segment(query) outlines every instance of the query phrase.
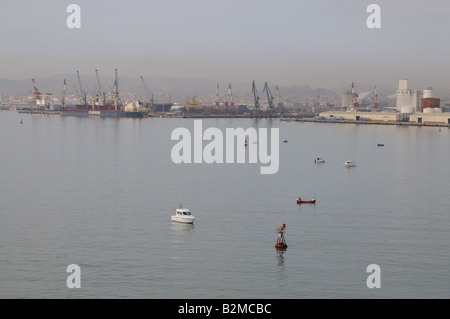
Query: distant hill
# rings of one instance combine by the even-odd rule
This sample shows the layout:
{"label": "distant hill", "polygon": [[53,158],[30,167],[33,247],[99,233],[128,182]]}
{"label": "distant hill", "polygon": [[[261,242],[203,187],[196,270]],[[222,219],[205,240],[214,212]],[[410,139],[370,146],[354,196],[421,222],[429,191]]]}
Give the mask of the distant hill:
{"label": "distant hill", "polygon": [[[195,78],[146,77],[143,77],[147,87],[151,93],[158,93],[174,95],[203,96],[211,96],[216,95],[217,89],[217,85],[219,82],[219,93],[221,97],[225,96],[228,88],[228,82],[209,79]],[[59,74],[51,77],[39,78],[35,79],[38,90],[42,93],[58,93],[62,92],[63,86],[63,79],[66,79],[68,93],[74,92],[74,84],[79,90],[78,81],[76,74]],[[33,90],[31,78],[29,79],[14,80],[8,79],[0,79],[0,93],[10,93],[31,94]],[[312,88],[308,85],[280,86],[279,91],[282,96],[317,96],[317,88]],[[134,92],[145,94],[143,83],[138,75],[136,78],[124,77],[119,76],[119,91]],[[252,83],[232,83],[233,95],[252,95]],[[87,85],[94,94],[97,83],[96,75],[81,75],[82,86],[85,90]],[[114,76],[100,76],[102,90],[108,92],[114,83]],[[334,96],[338,93],[334,91],[320,88],[320,92],[321,96]],[[259,96],[262,96],[263,92],[264,83],[257,83]],[[272,93],[275,97],[275,84],[270,84]]]}

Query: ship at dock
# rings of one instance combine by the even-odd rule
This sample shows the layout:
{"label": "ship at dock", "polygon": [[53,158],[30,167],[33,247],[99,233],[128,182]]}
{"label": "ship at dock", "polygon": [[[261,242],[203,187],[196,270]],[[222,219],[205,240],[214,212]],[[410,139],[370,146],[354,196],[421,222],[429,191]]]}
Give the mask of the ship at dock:
{"label": "ship at dock", "polygon": [[106,93],[101,91],[101,86],[98,74],[98,70],[95,70],[97,75],[98,85],[96,88],[97,94],[93,95],[87,86],[87,92],[82,89],[80,76],[78,70],[77,73],[80,91],[74,85],[74,89],[78,98],[79,103],[74,106],[67,106],[65,102],[66,81],[64,79],[64,84],[63,93],[61,101],[62,105],[60,112],[61,115],[88,116],[111,117],[119,117],[142,118],[147,116],[148,111],[142,103],[136,102],[121,103],[119,98],[118,81],[117,68],[115,71],[115,75],[114,88],[110,87],[110,93],[111,99],[106,99]]}
{"label": "ship at dock", "polygon": [[76,105],[73,107],[61,107],[61,115],[88,116],[113,117],[122,117],[141,118],[146,116],[147,111],[142,110],[138,103],[130,103],[121,106],[108,104],[104,105],[92,105],[88,104]]}

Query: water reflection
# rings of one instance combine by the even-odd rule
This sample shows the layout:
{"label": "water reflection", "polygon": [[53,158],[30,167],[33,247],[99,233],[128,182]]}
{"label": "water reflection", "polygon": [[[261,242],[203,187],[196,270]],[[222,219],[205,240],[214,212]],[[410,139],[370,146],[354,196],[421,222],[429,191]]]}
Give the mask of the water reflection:
{"label": "water reflection", "polygon": [[194,224],[188,224],[173,222],[171,222],[171,228],[172,232],[175,236],[175,238],[174,242],[177,243],[182,244],[187,242],[192,235],[193,233],[194,228]]}
{"label": "water reflection", "polygon": [[278,266],[283,266],[284,264],[285,259],[284,254],[287,249],[288,248],[278,248],[276,247],[277,254]]}

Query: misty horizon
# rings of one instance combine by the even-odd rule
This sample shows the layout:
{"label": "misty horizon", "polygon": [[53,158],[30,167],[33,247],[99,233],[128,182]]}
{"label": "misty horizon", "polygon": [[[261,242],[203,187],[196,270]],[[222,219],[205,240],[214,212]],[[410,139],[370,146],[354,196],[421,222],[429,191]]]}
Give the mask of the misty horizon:
{"label": "misty horizon", "polygon": [[188,3],[180,0],[149,2],[137,0],[130,4],[119,1],[75,1],[81,8],[81,29],[69,29],[66,25],[68,0],[55,4],[49,0],[24,4],[7,0],[0,3],[0,25],[5,44],[0,52],[0,78],[19,81],[32,78],[43,79],[66,74],[76,75],[77,69],[84,78],[95,76],[94,70],[99,69],[103,79],[114,76],[114,68],[119,69],[120,77],[137,78],[142,75],[146,78],[184,78],[241,84],[256,81],[262,87],[265,81],[282,87],[303,86],[333,90],[349,87],[352,82],[364,90],[375,85],[397,88],[399,79],[408,78],[411,87],[422,89],[429,87],[450,89],[450,82],[446,57],[450,48],[444,37],[439,38],[450,26],[446,18],[450,3],[434,0],[426,2],[416,0],[376,1],[381,8],[381,29],[369,29],[366,25],[368,2],[352,0],[330,1],[280,1],[275,3],[267,1],[216,1],[194,0]]}

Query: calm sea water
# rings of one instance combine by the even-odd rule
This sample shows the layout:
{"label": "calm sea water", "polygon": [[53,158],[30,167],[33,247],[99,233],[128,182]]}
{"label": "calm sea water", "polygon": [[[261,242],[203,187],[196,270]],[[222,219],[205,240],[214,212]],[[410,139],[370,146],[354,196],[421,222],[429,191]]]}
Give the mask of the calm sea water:
{"label": "calm sea water", "polygon": [[[0,298],[11,298],[288,298],[450,298],[450,211],[448,203],[450,184],[450,133],[449,129],[386,126],[291,123],[277,120],[223,119],[203,119],[203,128],[252,127],[280,128],[280,140],[289,142],[280,144],[280,169],[276,175],[260,175],[260,164],[173,164],[170,151],[175,143],[170,138],[173,128],[185,127],[193,131],[193,119],[109,119],[32,115],[1,111],[0,120]],[[197,216],[194,226],[171,223],[170,218],[180,201]],[[366,267],[375,263],[381,267],[381,289],[368,289]],[[81,268],[81,289],[68,289],[66,267],[77,263]],[[287,251],[275,251],[276,228],[281,222],[287,225]],[[317,205],[296,205],[295,198],[317,198]],[[351,169],[344,168],[343,163],[351,158],[359,166]],[[315,157],[323,157],[327,162],[322,165],[314,164]]]}

